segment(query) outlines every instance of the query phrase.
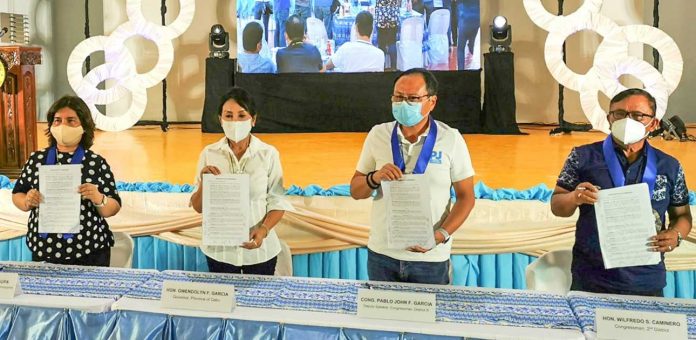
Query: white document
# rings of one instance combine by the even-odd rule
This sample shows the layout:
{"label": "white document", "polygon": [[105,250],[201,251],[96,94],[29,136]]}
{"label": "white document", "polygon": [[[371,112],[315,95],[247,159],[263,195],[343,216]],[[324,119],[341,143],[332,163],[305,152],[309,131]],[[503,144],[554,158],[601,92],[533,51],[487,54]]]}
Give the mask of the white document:
{"label": "white document", "polygon": [[650,251],[648,246],[649,238],[656,235],[655,220],[650,200],[648,186],[644,183],[609,189],[601,190],[595,208],[598,231],[602,255],[606,269],[625,267],[657,264],[661,261],[660,253]]}
{"label": "white document", "polygon": [[206,246],[238,246],[245,242],[249,241],[250,211],[249,174],[227,174],[221,175],[203,174],[203,236],[202,243]]}
{"label": "white document", "polygon": [[81,197],[78,191],[81,181],[81,173],[82,165],[78,164],[72,165],[44,165],[39,168],[39,187],[43,200],[40,205],[39,210],[39,222],[38,233],[79,233],[80,229],[80,215]]}
{"label": "white document", "polygon": [[422,175],[411,174],[403,176],[401,180],[395,181],[382,181],[383,195],[387,205],[388,241],[388,249],[404,249],[417,245],[429,249],[435,246],[434,232],[430,204],[430,193],[427,178]]}

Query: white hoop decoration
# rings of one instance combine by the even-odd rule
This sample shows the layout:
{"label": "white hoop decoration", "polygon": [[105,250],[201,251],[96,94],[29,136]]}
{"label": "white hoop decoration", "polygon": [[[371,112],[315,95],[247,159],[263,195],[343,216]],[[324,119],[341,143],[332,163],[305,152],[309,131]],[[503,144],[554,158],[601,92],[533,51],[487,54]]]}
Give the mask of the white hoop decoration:
{"label": "white hoop decoration", "polygon": [[594,76],[587,78],[580,93],[580,100],[582,108],[593,127],[609,134],[609,125],[607,119],[607,112],[600,107],[597,93],[601,91],[610,98],[627,89],[617,79],[622,75],[629,74],[634,76],[643,82],[646,91],[656,99],[656,118],[661,120],[665,113],[668,103],[669,91],[668,86],[659,72],[651,65],[645,61],[635,57],[628,57],[624,59],[605,61],[598,66],[593,66],[589,74]]}
{"label": "white hoop decoration", "polygon": [[592,14],[599,14],[603,1],[604,0],[585,0],[581,6],[574,12],[568,15],[558,16],[547,11],[540,0],[524,0],[523,3],[524,7],[530,18],[535,24],[545,30],[550,32],[552,31],[551,27],[558,21],[564,19],[568,22],[582,22],[586,21],[588,16]]}
{"label": "white hoop decoration", "polygon": [[600,15],[592,15],[586,23],[578,24],[574,24],[562,17],[560,17],[553,23],[545,44],[545,61],[550,72],[559,83],[568,88],[577,91],[581,90],[581,84],[585,75],[579,74],[571,70],[563,60],[563,52],[562,47],[568,37],[582,30],[591,30],[596,32],[603,37],[610,34],[618,29],[618,26],[610,20]]}
{"label": "white hoop decoration", "polygon": [[[85,100],[92,113],[95,123],[101,130],[115,132],[126,130],[135,125],[142,116],[147,104],[147,92],[146,88],[131,87],[128,83],[123,85],[131,94],[131,103],[126,112],[118,116],[106,116],[97,109],[90,97]],[[103,79],[98,81],[100,82],[107,79]]]}
{"label": "white hoop decoration", "polygon": [[[126,6],[129,20],[117,27],[110,36],[98,36],[87,39],[77,45],[70,55],[67,66],[67,73],[69,82],[74,91],[86,102],[92,112],[97,128],[108,131],[121,131],[132,127],[143,115],[147,102],[147,88],[155,86],[165,78],[173,66],[174,51],[172,41],[184,32],[191,24],[195,10],[195,0],[179,0],[180,11],[175,21],[167,26],[156,25],[146,20],[141,10],[142,0],[127,0]],[[138,75],[134,58],[124,46],[125,40],[137,35],[154,42],[158,49],[158,61],[152,70]],[[131,92],[131,104],[126,112],[119,116],[106,116],[97,110],[96,104],[106,105],[114,103]],[[96,67],[83,77],[82,72],[82,64],[90,54],[101,50],[105,52],[105,64]],[[106,79],[114,79],[114,83],[109,89],[101,90],[96,87]]]}
{"label": "white hoop decoration", "polygon": [[595,55],[595,60],[614,59],[618,57],[628,57],[629,43],[641,43],[646,44],[658,50],[663,61],[663,69],[662,74],[671,94],[676,89],[680,81],[683,71],[683,60],[679,48],[672,38],[664,32],[654,27],[645,25],[630,25],[621,27],[621,30],[606,36],[600,45]]}
{"label": "white hoop decoration", "polygon": [[140,36],[156,44],[158,52],[158,60],[152,70],[142,74],[138,74],[133,71],[132,77],[128,77],[128,82],[138,82],[139,86],[147,88],[155,86],[164,79],[170,70],[173,64],[174,54],[174,48],[171,40],[162,38],[160,33],[153,24],[147,23],[138,30],[132,23],[126,22],[118,27],[109,37],[105,50],[105,54],[107,63],[114,63],[118,64],[127,60],[119,56],[124,49],[125,41],[134,36]]}
{"label": "white hoop decoration", "polygon": [[[598,96],[599,90],[611,97],[626,89],[618,80],[621,75],[633,75],[642,81],[646,91],[655,97],[657,104],[655,115],[660,119],[665,115],[669,94],[673,92],[679,84],[683,70],[683,60],[678,47],[671,37],[659,29],[645,25],[637,25],[619,26],[599,13],[603,0],[585,0],[577,11],[567,16],[555,16],[546,11],[540,0],[523,0],[524,6],[532,21],[539,26],[549,32],[545,45],[545,61],[550,72],[559,83],[569,88],[580,92],[580,100],[583,111],[594,128],[609,133],[609,125],[606,117],[607,113],[599,105]],[[604,37],[595,55],[592,68],[584,75],[578,74],[569,69],[562,59],[562,47],[568,37],[579,30],[592,30]],[[664,61],[663,73],[661,73],[642,59],[629,56],[629,46],[632,42],[648,44],[658,50]]]}
{"label": "white hoop decoration", "polygon": [[652,95],[656,101],[656,118],[661,119],[665,114],[670,93],[669,86],[659,71],[647,62],[641,59],[634,57],[628,57],[624,59],[607,61],[599,64],[595,69],[597,76],[601,83],[603,92],[611,97],[627,89],[617,79],[623,75],[632,75],[639,79],[644,85],[644,89]]}
{"label": "white hoop decoration", "polygon": [[103,50],[107,40],[106,36],[95,36],[80,42],[75,48],[69,57],[67,64],[67,74],[69,83],[78,95],[84,93],[86,97],[90,97],[99,98],[97,104],[104,104],[105,98],[125,96],[126,90],[122,87],[116,85],[104,90],[96,88],[99,83],[98,81],[92,90],[87,88],[91,86],[91,82],[85,82],[85,78],[96,72],[106,72],[110,74],[103,79],[121,79],[131,73],[135,70],[135,64],[128,53],[130,64],[126,62],[122,65],[131,67],[123,70],[114,69],[112,64],[107,64],[101,65],[90,71],[90,73],[84,77],[82,75],[82,66],[85,59],[92,53]]}
{"label": "white hoop decoration", "polygon": [[607,118],[607,112],[599,106],[598,96],[601,88],[601,84],[598,78],[596,76],[592,77],[587,77],[582,85],[582,88],[580,92],[580,101],[582,109],[593,128],[608,134],[610,133],[610,127]]}
{"label": "white hoop decoration", "polygon": [[[112,103],[116,101],[127,94],[128,90],[122,86],[120,81],[127,78],[135,72],[135,63],[132,57],[125,49],[122,49],[118,56],[124,61],[118,65],[111,63],[100,65],[93,69],[86,75],[82,78],[82,64],[85,58],[92,53],[98,51],[103,50],[107,43],[107,37],[103,36],[95,36],[80,42],[75,48],[68,59],[67,68],[68,81],[75,92],[86,98],[89,97],[93,99],[95,104],[100,104],[104,105]],[[117,82],[107,89],[101,90],[96,87],[101,81],[107,79],[115,79]],[[92,77],[96,77],[103,80],[95,81]]]}
{"label": "white hoop decoration", "polygon": [[[192,23],[195,12],[195,1],[191,0],[179,0],[179,13],[176,19],[170,24],[165,26],[155,25],[161,32],[164,38],[172,40],[184,33]],[[126,11],[130,22],[137,26],[147,24],[151,24],[144,16],[142,12],[142,0],[129,0],[126,5]]]}

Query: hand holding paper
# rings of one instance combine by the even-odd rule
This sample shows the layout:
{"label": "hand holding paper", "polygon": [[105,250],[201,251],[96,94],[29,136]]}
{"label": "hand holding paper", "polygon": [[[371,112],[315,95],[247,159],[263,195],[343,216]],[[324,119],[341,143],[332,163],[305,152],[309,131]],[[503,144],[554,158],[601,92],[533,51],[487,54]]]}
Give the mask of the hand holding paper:
{"label": "hand holding paper", "polygon": [[616,188],[599,191],[599,198],[595,206],[597,225],[602,255],[606,269],[625,267],[658,264],[661,259],[659,253],[651,251],[648,245],[649,239],[656,234],[654,218],[647,184],[642,183]]}
{"label": "hand holding paper", "polygon": [[430,208],[430,194],[426,177],[422,175],[404,175],[401,180],[382,182],[383,195],[387,203],[388,241],[388,247],[392,249],[417,249],[426,251],[435,247],[432,218]]}

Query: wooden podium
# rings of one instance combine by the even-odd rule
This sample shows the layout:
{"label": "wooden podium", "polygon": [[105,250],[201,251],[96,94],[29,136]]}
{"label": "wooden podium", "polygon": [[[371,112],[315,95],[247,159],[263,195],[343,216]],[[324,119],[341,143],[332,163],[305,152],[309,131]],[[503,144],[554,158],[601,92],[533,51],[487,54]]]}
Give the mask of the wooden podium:
{"label": "wooden podium", "polygon": [[6,69],[6,78],[0,89],[0,174],[13,178],[18,177],[24,164],[31,153],[37,149],[36,100],[35,71],[35,65],[41,63],[41,48],[37,47],[21,45],[0,45],[0,60]]}

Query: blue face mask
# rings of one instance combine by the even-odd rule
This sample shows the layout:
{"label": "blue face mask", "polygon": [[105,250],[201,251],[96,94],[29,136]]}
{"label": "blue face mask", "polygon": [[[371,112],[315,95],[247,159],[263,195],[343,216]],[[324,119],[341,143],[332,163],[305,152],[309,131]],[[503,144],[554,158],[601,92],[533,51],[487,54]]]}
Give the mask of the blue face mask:
{"label": "blue face mask", "polygon": [[420,122],[424,117],[421,113],[422,103],[418,103],[414,105],[410,105],[404,101],[400,102],[392,102],[392,112],[395,119],[401,125],[409,127],[414,126]]}

